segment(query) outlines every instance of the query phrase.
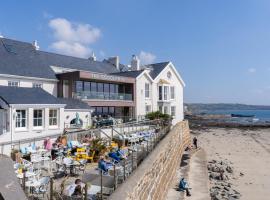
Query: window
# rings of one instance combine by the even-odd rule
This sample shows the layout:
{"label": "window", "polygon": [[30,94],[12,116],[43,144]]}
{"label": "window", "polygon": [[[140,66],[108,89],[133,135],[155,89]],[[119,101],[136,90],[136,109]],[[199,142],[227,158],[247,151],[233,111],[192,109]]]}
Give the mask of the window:
{"label": "window", "polygon": [[57,126],[58,122],[58,113],[56,109],[52,109],[50,110],[49,111],[49,126]]}
{"label": "window", "polygon": [[151,105],[146,105],[145,108],[145,112],[146,114],[150,112],[151,112]]}
{"label": "window", "polygon": [[168,114],[168,107],[166,106],[164,106],[164,114]]}
{"label": "window", "polygon": [[170,88],[171,99],[175,99],[175,88],[176,87],[172,86]]}
{"label": "window", "polygon": [[69,81],[67,80],[63,80],[63,97],[66,98],[68,97],[69,93]]}
{"label": "window", "polygon": [[97,90],[97,83],[95,82],[91,82],[91,92],[96,92]]}
{"label": "window", "polygon": [[168,100],[168,86],[164,86],[164,100]]}
{"label": "window", "polygon": [[83,91],[83,82],[81,81],[77,81],[76,80],[75,85],[76,92],[80,92]]}
{"label": "window", "polygon": [[33,83],[32,86],[34,88],[42,88],[43,87],[42,83]]}
{"label": "window", "polygon": [[159,100],[162,100],[162,86],[159,86]]}
{"label": "window", "polygon": [[43,125],[43,110],[34,110],[33,121],[33,126],[36,127],[42,127]]}
{"label": "window", "polygon": [[171,106],[171,116],[174,117],[175,115],[176,107],[175,106]]}
{"label": "window", "polygon": [[84,91],[85,91],[89,92],[90,90],[90,82],[84,82]]}
{"label": "window", "polygon": [[162,106],[159,106],[159,111],[162,112]]}
{"label": "window", "polygon": [[26,110],[16,110],[16,128],[26,128]]}
{"label": "window", "polygon": [[145,98],[150,98],[150,87],[149,83],[145,83]]}
{"label": "window", "polygon": [[19,81],[8,81],[8,86],[15,87],[19,87]]}

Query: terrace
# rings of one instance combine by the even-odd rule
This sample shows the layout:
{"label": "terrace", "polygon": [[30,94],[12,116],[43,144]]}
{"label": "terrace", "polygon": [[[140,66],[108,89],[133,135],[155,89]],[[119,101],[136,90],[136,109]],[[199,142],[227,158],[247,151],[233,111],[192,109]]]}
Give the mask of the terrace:
{"label": "terrace", "polygon": [[[34,199],[107,199],[120,184],[124,184],[125,181],[145,158],[165,136],[170,129],[170,124],[161,120],[145,120],[145,121],[122,124],[99,129],[74,132],[59,136],[57,140],[46,138],[43,145],[40,141],[45,138],[37,138],[31,141],[23,141],[13,144],[15,149],[20,149],[21,154],[13,154],[13,159],[17,161],[14,167],[18,178],[27,196]],[[81,179],[83,191],[80,195],[75,196],[67,191],[73,185],[76,179]]]}

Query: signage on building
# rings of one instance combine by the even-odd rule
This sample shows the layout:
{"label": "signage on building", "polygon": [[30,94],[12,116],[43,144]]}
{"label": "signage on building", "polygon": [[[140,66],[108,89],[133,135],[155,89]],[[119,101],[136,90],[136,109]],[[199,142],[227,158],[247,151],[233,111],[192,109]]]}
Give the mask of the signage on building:
{"label": "signage on building", "polygon": [[99,74],[91,73],[91,78],[94,79],[103,80],[112,81],[121,82],[125,82],[128,80],[124,77],[117,76],[113,76],[104,74]]}

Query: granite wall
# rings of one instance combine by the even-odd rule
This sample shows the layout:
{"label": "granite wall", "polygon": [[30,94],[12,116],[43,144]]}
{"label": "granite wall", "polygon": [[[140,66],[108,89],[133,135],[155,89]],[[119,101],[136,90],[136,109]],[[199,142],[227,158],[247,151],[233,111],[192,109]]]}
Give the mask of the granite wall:
{"label": "granite wall", "polygon": [[157,146],[149,155],[129,178],[111,195],[109,199],[114,200],[153,200],[160,200],[165,199],[168,190],[170,186],[171,181],[182,158],[182,154],[186,147],[190,144],[191,140],[189,128],[188,121],[184,121],[176,124],[170,132]]}

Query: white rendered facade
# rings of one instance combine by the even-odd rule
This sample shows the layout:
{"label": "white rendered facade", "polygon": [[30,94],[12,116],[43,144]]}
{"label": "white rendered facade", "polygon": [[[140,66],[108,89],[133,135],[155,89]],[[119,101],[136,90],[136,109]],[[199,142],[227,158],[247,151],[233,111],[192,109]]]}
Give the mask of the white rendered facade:
{"label": "white rendered facade", "polygon": [[[149,74],[150,69],[145,69],[136,79],[136,116],[143,116],[149,112],[156,111],[160,110],[161,112],[169,114],[173,116],[173,125],[180,121],[184,120],[183,103],[183,89],[185,85],[181,77],[171,62],[159,73],[159,75],[153,80]],[[162,87],[161,97],[160,99],[159,87]],[[149,84],[149,91],[148,89],[148,85],[145,84]]]}

